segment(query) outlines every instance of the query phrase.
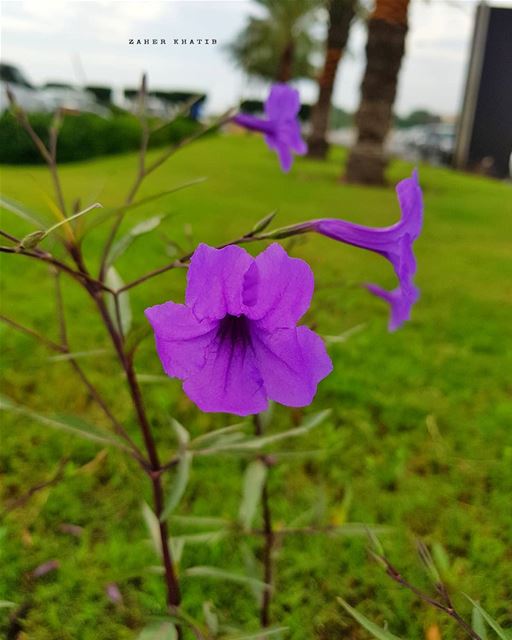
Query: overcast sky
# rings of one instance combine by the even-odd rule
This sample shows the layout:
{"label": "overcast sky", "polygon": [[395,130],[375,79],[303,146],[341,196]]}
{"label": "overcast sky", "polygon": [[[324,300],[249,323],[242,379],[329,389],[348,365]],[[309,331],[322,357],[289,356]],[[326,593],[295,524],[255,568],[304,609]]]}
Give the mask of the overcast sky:
{"label": "overcast sky", "polygon": [[[265,85],[250,83],[244,75],[234,67],[224,48],[243,27],[249,15],[258,15],[261,9],[250,0],[170,0],[166,1],[90,0],[60,2],[45,0],[1,0],[1,49],[3,61],[19,66],[29,79],[37,84],[52,80],[105,85],[119,88],[135,86],[142,71],[147,71],[151,88],[205,91],[209,98],[208,111],[219,111],[246,97],[265,97]],[[398,113],[403,114],[417,108],[426,108],[445,115],[453,115],[458,111],[464,85],[476,0],[411,0],[406,59],[401,72],[397,104]],[[360,83],[365,61],[364,52],[366,33],[363,24],[356,24],[352,29],[347,53],[342,62],[335,89],[334,104],[353,111],[358,105]],[[193,45],[129,46],[128,39],[137,38],[216,38],[217,46]],[[305,81],[298,84],[303,101],[310,102],[316,99],[316,87],[313,82]],[[493,4],[512,6],[512,0],[499,0]]]}

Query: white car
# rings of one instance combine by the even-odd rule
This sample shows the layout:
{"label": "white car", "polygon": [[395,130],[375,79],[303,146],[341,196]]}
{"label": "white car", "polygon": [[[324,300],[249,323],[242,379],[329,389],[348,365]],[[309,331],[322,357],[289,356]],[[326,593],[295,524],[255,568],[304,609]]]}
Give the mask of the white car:
{"label": "white car", "polygon": [[12,65],[2,63],[0,66],[0,115],[10,107],[6,89],[9,88],[14,96],[17,103],[27,112],[46,112],[49,110],[44,98],[38,90],[25,78],[18,68]]}
{"label": "white car", "polygon": [[41,90],[41,94],[45,102],[50,110],[54,111],[58,108],[68,109],[74,111],[94,113],[98,115],[105,116],[109,115],[109,110],[97,102],[95,95],[91,92],[68,84],[52,82],[54,83],[47,83]]}

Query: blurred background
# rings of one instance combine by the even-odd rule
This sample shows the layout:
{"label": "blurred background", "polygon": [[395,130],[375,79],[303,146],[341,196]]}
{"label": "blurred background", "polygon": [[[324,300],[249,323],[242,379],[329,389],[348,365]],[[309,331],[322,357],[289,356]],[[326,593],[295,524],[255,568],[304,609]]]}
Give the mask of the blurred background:
{"label": "blurred background", "polygon": [[[301,92],[301,125],[310,150],[285,175],[260,136],[226,123],[182,148],[144,180],[118,234],[114,252],[117,287],[194,250],[198,243],[220,244],[244,234],[270,212],[277,211],[275,227],[326,216],[378,227],[396,223],[400,213],[393,187],[417,166],[425,200],[425,229],[415,244],[421,297],[408,323],[394,334],[387,333],[388,307],[360,285],[372,281],[390,290],[397,286],[393,270],[381,257],[310,234],[285,242],[286,251],[310,262],[315,272],[315,295],[304,322],[324,336],[335,370],[320,386],[311,408],[291,411],[276,406],[268,428],[273,433],[299,425],[309,414],[331,408],[331,416],[308,437],[276,449],[269,486],[275,530],[308,528],[308,535],[281,535],[276,546],[271,622],[289,627],[282,640],[368,640],[369,634],[339,605],[338,596],[403,640],[463,640],[459,627],[394,583],[367,553],[367,527],[374,527],[390,559],[419,589],[434,594],[434,588],[415,551],[418,538],[428,545],[438,572],[466,621],[475,615],[463,591],[479,602],[505,628],[512,627],[512,513],[511,290],[512,2],[460,0],[380,0],[122,1],[52,2],[1,2],[0,175],[3,246],[32,232],[31,217],[50,227],[60,215],[49,171],[9,108],[7,86],[42,140],[49,144],[51,127],[59,129],[57,154],[66,213],[100,202],[104,206],[71,223],[91,271],[97,274],[111,216],[125,201],[138,172],[141,131],[139,89],[143,72],[147,74],[148,163],[199,133],[232,106],[260,116],[272,82],[287,81]],[[24,410],[0,413],[0,635],[10,640],[134,640],[149,621],[165,616],[163,584],[141,510],[141,500],[152,501],[148,484],[133,462],[117,451],[49,428],[48,418],[108,430],[110,424],[63,357],[33,339],[29,329],[59,341],[54,283],[49,270],[21,255],[1,253],[1,391]],[[237,522],[247,458],[195,459],[183,500],[170,520],[187,612],[203,621],[207,609],[235,639],[259,629],[253,578],[261,579],[261,545],[257,536],[242,536]],[[130,335],[143,336],[134,363],[163,460],[171,457],[177,445],[168,418],[175,417],[195,436],[235,423],[233,416],[201,414],[182,393],[180,381],[164,377],[142,313],[147,306],[184,298],[185,269],[174,269],[131,289],[124,299],[132,324]],[[87,296],[63,275],[62,290],[70,349],[136,443],[142,442],[116,358]],[[193,577],[187,569],[207,565],[229,571],[238,581]],[[69,260],[56,231],[40,244],[58,258]]]}
{"label": "blurred background", "polygon": [[[303,104],[301,115],[306,133],[311,132],[313,109],[318,99],[322,101],[313,134],[313,153],[322,154],[322,141],[349,146],[357,139],[357,112],[360,105],[360,88],[365,70],[366,20],[373,7],[371,0],[340,3],[331,16],[325,2],[307,0],[292,3],[239,1],[147,2],[3,2],[2,7],[2,52],[1,83],[10,85],[21,105],[30,112],[53,112],[56,106],[109,118],[118,110],[137,110],[137,80],[144,71],[149,73],[150,93],[147,108],[154,116],[167,118],[191,95],[203,96],[192,112],[193,119],[219,113],[241,102],[250,111],[259,111],[270,81],[279,79],[281,56],[290,56],[285,81],[292,81],[300,91]],[[477,0],[416,0],[396,11],[397,2],[380,2],[378,9],[398,24],[408,22],[407,49],[397,52],[398,60],[387,59],[391,74],[396,76],[401,63],[400,81],[387,96],[393,113],[385,141],[389,152],[408,159],[456,166],[502,177],[508,177],[512,130],[512,102],[510,82],[510,2],[502,0],[478,8]],[[16,161],[16,152],[4,150],[1,161]],[[4,89],[0,93],[0,112],[8,108]],[[331,29],[329,42],[328,25],[334,23],[337,29]],[[294,49],[287,49],[287,37]]]}

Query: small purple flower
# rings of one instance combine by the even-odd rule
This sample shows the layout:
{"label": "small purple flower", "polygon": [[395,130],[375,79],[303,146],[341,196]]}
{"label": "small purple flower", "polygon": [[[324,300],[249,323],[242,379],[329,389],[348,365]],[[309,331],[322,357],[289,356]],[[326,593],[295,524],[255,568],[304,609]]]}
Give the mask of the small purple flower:
{"label": "small purple flower", "polygon": [[416,271],[416,262],[412,247],[421,231],[423,222],[423,205],[422,194],[416,169],[411,178],[404,179],[397,185],[396,190],[402,214],[400,221],[388,227],[378,228],[367,227],[337,219],[319,219],[306,224],[308,228],[333,239],[378,253],[388,259],[392,264],[399,281],[399,286],[390,292],[374,284],[367,285],[368,290],[388,302],[391,308],[389,330],[394,331],[410,318],[412,307],[419,297],[419,291],[412,281]]}
{"label": "small purple flower", "polygon": [[320,337],[308,328],[296,325],[309,306],[314,288],[313,273],[305,261],[289,257],[280,245],[273,244],[255,258],[237,245],[216,249],[200,243],[193,255],[188,272],[185,305],[170,302],[147,308],[145,313],[155,333],[157,351],[167,375],[183,380],[183,390],[205,412],[226,412],[244,416],[261,412],[267,408],[269,399],[288,406],[300,407],[308,405],[314,397],[318,383],[332,371],[332,364]]}
{"label": "small purple flower", "polygon": [[298,91],[282,83],[272,85],[270,93],[265,103],[265,119],[245,114],[238,114],[233,119],[237,124],[247,129],[260,132],[265,135],[265,140],[270,149],[277,152],[282,170],[288,172],[293,164],[292,151],[299,155],[304,155],[307,151],[307,146],[301,136],[300,126],[297,116],[300,109],[300,101]]}

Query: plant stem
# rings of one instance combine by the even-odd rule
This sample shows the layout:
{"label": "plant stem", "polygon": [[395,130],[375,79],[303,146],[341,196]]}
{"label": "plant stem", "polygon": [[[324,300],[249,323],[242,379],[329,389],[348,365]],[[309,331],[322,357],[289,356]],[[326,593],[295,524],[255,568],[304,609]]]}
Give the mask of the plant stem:
{"label": "plant stem", "polygon": [[159,530],[167,591],[167,603],[170,608],[175,608],[180,605],[181,597],[179,585],[173,564],[168,538],[169,537],[167,523],[161,519],[164,508],[163,490],[161,480],[161,472],[160,461],[145,409],[141,392],[133,366],[132,359],[125,354],[122,337],[116,330],[100,292],[93,290],[89,291],[95,302],[111,339],[125,373],[133,405],[137,415],[150,465],[146,471],[152,483],[153,496],[155,509],[155,514],[159,521]]}
{"label": "plant stem", "polygon": [[445,603],[436,600],[423,592],[407,581],[393,565],[383,555],[378,556],[379,561],[383,561],[385,565],[387,575],[396,582],[412,592],[420,599],[431,606],[443,612],[449,616],[458,624],[460,628],[464,630],[472,640],[482,640],[481,636],[479,636],[454,608],[444,584],[438,585],[438,590],[442,595]]}
{"label": "plant stem", "polygon": [[[262,491],[263,529],[264,538],[263,559],[264,574],[263,580],[268,586],[263,592],[260,613],[260,621],[262,628],[270,627],[270,610],[272,589],[273,571],[272,555],[275,537],[274,537],[267,480],[265,480]],[[264,428],[260,415],[254,415],[255,434],[262,437],[264,433]],[[265,456],[261,456],[261,461],[268,467],[270,466]]]}

